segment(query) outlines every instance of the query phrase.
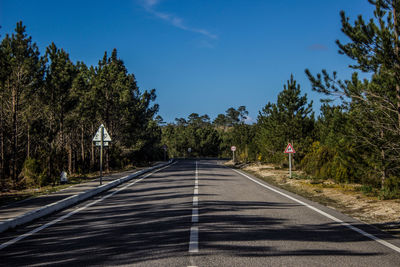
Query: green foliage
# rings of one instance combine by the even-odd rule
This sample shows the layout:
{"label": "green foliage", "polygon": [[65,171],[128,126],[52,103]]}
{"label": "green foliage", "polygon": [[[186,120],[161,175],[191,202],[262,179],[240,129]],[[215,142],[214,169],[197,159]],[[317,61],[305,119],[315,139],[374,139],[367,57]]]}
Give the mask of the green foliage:
{"label": "green foliage", "polygon": [[40,178],[41,172],[41,165],[39,161],[35,159],[31,158],[27,158],[24,163],[23,169],[22,173],[24,178],[24,183],[26,187],[40,186],[41,184]]}
{"label": "green foliage", "polygon": [[290,79],[284,87],[283,91],[279,93],[277,103],[268,103],[259,114],[258,119],[258,130],[256,136],[256,141],[261,154],[262,160],[277,163],[282,163],[285,159],[283,151],[287,144],[290,143],[295,147],[296,152],[295,157],[300,160],[304,157],[308,147],[312,141],[312,137],[314,128],[314,115],[312,109],[312,102],[308,103],[307,99],[307,95],[301,96],[300,87],[291,75]]}
{"label": "green foliage", "polygon": [[47,176],[47,169],[43,166],[45,165],[43,161],[39,159],[31,158],[27,158],[24,163],[23,168],[21,174],[21,178],[20,185],[23,187],[29,188],[34,187],[40,187],[48,185],[52,183],[53,182],[51,178],[52,177]]}
{"label": "green foliage", "polygon": [[374,191],[374,187],[370,185],[363,185],[360,187],[360,191],[365,195],[369,196],[373,196],[374,194],[373,195]]}
{"label": "green foliage", "polygon": [[[369,191],[369,187],[376,189],[381,188],[381,195],[385,198],[393,198],[398,190],[397,183],[400,178],[399,160],[400,142],[400,69],[398,64],[400,57],[399,25],[400,21],[400,1],[394,0],[373,1],[368,1],[376,7],[372,18],[366,22],[361,15],[352,24],[343,10],[341,13],[342,31],[348,38],[348,43],[336,42],[339,48],[339,53],[347,56],[354,61],[350,68],[369,74],[369,79],[360,80],[359,75],[356,71],[349,80],[338,80],[336,71],[329,75],[326,69],[314,76],[307,69],[306,72],[314,90],[324,94],[328,97],[325,102],[330,104],[334,100],[340,100],[341,107],[337,107],[325,105],[322,110],[323,115],[317,123],[318,135],[322,147],[330,152],[329,157],[331,161],[329,168],[336,180],[348,182],[360,182],[365,186],[364,191]],[[312,155],[317,156],[324,152],[321,147],[319,151],[313,151],[303,165],[308,166],[308,171],[320,175],[319,171],[313,169],[311,161]],[[314,166],[324,168],[325,164],[321,162],[322,166]]]}
{"label": "green foliage", "polygon": [[[162,127],[162,139],[161,143],[166,144],[168,148],[168,153],[169,157],[217,157],[219,153],[220,137],[218,133],[211,124],[208,115],[199,116],[196,112],[189,115],[188,120],[183,119],[185,118],[176,119],[177,124],[169,124]],[[191,148],[191,153],[187,152],[189,148]]]}
{"label": "green foliage", "polygon": [[26,28],[19,21],[14,34],[5,36],[0,45],[0,149],[0,189],[24,186],[37,186],[58,183],[61,170],[70,173],[94,171],[98,169],[98,148],[93,146],[92,141],[93,135],[101,123],[105,125],[113,140],[105,152],[105,170],[123,167],[135,161],[157,160],[161,158],[160,147],[161,129],[153,119],[158,111],[158,105],[153,103],[156,98],[155,89],[143,92],[138,89],[134,74],[129,74],[122,60],[118,58],[116,49],[113,50],[109,58],[106,52],[97,66],[88,67],[82,62],[73,63],[66,51],[52,43],[47,48],[44,55],[40,57],[38,47],[26,33]]}
{"label": "green foliage", "polygon": [[15,31],[11,36],[7,34],[0,44],[0,54],[2,58],[0,73],[0,139],[2,148],[0,158],[0,173],[1,187],[6,187],[6,182],[10,177],[15,187],[19,182],[19,173],[23,166],[25,159],[19,155],[26,145],[26,141],[25,137],[30,128],[31,123],[35,120],[35,108],[26,109],[31,103],[36,101],[35,93],[43,78],[43,66],[39,54],[38,48],[31,38],[26,35],[26,27],[19,21],[16,26]]}
{"label": "green foliage", "polygon": [[383,188],[382,188],[380,193],[380,197],[384,199],[392,199],[399,198],[400,196],[400,182],[398,178],[399,177],[390,177],[385,180],[385,182]]}
{"label": "green foliage", "polygon": [[301,163],[302,166],[305,172],[315,177],[322,179],[331,179],[339,183],[348,183],[353,182],[354,174],[350,162],[347,162],[337,150],[328,146],[321,145],[319,141],[313,143],[312,149],[304,158]]}
{"label": "green foliage", "polygon": [[319,117],[315,119],[311,104],[292,75],[279,94],[276,102],[268,102],[259,113],[257,124],[246,124],[248,113],[245,106],[232,107],[216,117],[212,123],[209,116],[192,113],[186,118],[176,118],[175,123],[165,124],[161,117],[155,117],[159,108],[155,103],[156,94],[154,89],[143,92],[139,90],[134,74],[130,74],[114,48],[110,57],[106,52],[97,66],[87,66],[82,62],[72,63],[67,52],[52,43],[41,58],[37,47],[27,35],[22,22],[18,23],[14,34],[5,36],[0,45],[0,146],[5,148],[0,153],[0,186],[5,189],[11,179],[14,188],[21,185],[36,186],[57,182],[61,171],[67,169],[69,173],[97,169],[98,148],[94,148],[91,140],[96,129],[103,122],[114,141],[105,152],[106,169],[123,167],[133,162],[157,160],[163,157],[163,144],[168,146],[168,157],[232,157],[231,146],[236,146],[235,158],[241,162],[260,161],[275,163],[287,168],[287,156],[282,152],[289,141],[296,150],[292,166],[300,168],[317,183],[329,178],[339,183],[361,183],[360,191],[366,194],[378,194],[384,199],[400,197],[400,65],[400,1],[391,0],[371,1],[375,8],[373,19],[365,22],[361,15],[352,25],[345,13],[341,12],[342,31],[349,38],[347,43],[337,42],[340,53],[355,61],[349,68],[369,74],[369,79],[360,80],[358,72],[354,72],[349,80],[339,80],[335,71],[330,75],[325,69],[315,76],[306,70],[313,90],[325,95]]}
{"label": "green foliage", "polygon": [[[248,114],[245,106],[240,106],[237,110],[234,108],[229,108],[225,114],[219,114],[212,124],[208,115],[200,115],[196,113],[190,114],[187,119],[183,118],[175,118],[176,123],[166,125],[162,127],[162,143],[168,145],[168,153],[170,157],[215,157],[219,156],[228,158],[232,157],[231,146],[235,145],[237,147],[236,158],[242,161],[256,160],[257,154],[257,149],[253,141],[255,134],[255,126],[244,124]],[[188,148],[191,148],[192,152],[188,154]]]}

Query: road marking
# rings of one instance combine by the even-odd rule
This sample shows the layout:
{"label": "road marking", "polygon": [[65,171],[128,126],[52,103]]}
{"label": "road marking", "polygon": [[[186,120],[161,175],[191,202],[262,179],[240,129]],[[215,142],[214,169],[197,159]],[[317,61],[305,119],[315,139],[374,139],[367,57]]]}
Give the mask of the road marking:
{"label": "road marking", "polygon": [[199,197],[195,196],[193,198],[193,206],[196,207],[198,206],[198,198]]}
{"label": "road marking", "polygon": [[197,226],[193,226],[191,227],[190,238],[189,249],[189,253],[195,253],[199,252],[198,245],[198,233],[199,231]]}
{"label": "road marking", "polygon": [[199,230],[197,225],[199,221],[198,206],[198,163],[196,160],[195,179],[195,186],[193,196],[192,220],[192,226],[190,231],[189,252],[190,253],[196,253],[199,251],[198,246],[198,234]]}
{"label": "road marking", "polygon": [[308,208],[315,211],[320,214],[350,229],[359,233],[364,236],[369,238],[395,251],[399,253],[400,253],[400,248],[386,241],[379,238],[360,229],[335,217],[325,212],[306,203],[293,197],[262,183],[256,180],[241,172],[234,169],[231,169],[234,171],[239,174],[260,185],[287,198],[288,198]]}
{"label": "road marking", "polygon": [[1,250],[36,233],[57,223],[79,212],[100,202],[133,185],[152,175],[157,172],[162,170],[175,164],[177,163],[175,162],[172,164],[164,167],[150,173],[139,179],[138,179],[131,183],[111,193],[84,206],[74,210],[54,220],[34,229],[15,238],[4,243],[0,245],[0,250]]}
{"label": "road marking", "polygon": [[198,208],[193,208],[192,215],[192,223],[198,223],[199,219],[198,221]]}

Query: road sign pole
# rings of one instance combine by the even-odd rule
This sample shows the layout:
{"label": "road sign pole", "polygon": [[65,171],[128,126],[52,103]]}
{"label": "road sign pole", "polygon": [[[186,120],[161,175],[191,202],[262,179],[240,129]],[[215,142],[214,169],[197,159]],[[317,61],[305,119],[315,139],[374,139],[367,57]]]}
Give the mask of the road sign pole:
{"label": "road sign pole", "polygon": [[100,155],[100,185],[102,185],[102,173],[103,157],[103,151],[104,139],[103,141],[104,137],[104,127],[101,127],[101,138]]}
{"label": "road sign pole", "polygon": [[289,154],[289,177],[292,178],[292,172],[291,168],[292,163],[291,156],[292,158],[291,154],[296,153],[291,144],[292,143],[288,143],[288,144],[284,152],[284,153]]}
{"label": "road sign pole", "polygon": [[235,156],[236,146],[231,146],[232,156],[232,160],[234,164],[235,161]]}
{"label": "road sign pole", "polygon": [[166,161],[166,149],[164,149],[164,161]]}

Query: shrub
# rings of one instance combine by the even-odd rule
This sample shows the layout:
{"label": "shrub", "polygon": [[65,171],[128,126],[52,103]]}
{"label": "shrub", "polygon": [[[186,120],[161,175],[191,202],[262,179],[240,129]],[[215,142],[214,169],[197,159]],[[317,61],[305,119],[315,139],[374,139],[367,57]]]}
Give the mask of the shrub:
{"label": "shrub", "polygon": [[398,178],[394,177],[390,177],[385,180],[385,182],[383,188],[381,189],[380,196],[383,199],[390,199],[399,198],[400,196],[400,183]]}
{"label": "shrub", "polygon": [[31,158],[27,158],[24,163],[23,168],[22,174],[23,178],[23,182],[25,187],[29,187],[40,186],[41,182],[41,165],[39,161],[35,159]]}
{"label": "shrub", "polygon": [[321,179],[332,179],[339,183],[348,183],[353,182],[354,178],[354,170],[350,166],[354,165],[351,157],[344,157],[344,155],[341,155],[339,150],[322,145],[318,142],[314,142],[309,153],[308,152],[302,161],[301,165],[306,173],[314,176]]}
{"label": "shrub", "polygon": [[374,190],[373,186],[369,185],[362,185],[359,189],[363,194],[368,196],[369,195],[373,194]]}

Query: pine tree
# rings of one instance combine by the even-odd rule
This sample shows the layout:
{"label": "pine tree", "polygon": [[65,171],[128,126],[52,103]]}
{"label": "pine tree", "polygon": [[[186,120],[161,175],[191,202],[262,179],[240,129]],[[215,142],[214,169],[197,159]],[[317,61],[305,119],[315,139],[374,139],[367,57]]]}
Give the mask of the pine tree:
{"label": "pine tree", "polygon": [[214,119],[213,123],[214,125],[219,127],[223,127],[227,126],[228,122],[228,121],[225,115],[223,114],[218,114],[216,118]]}
{"label": "pine tree", "polygon": [[48,155],[48,176],[53,178],[53,185],[56,181],[55,179],[62,170],[66,170],[68,161],[67,156],[66,133],[65,125],[66,119],[69,114],[75,107],[76,102],[71,97],[72,84],[77,74],[77,70],[69,58],[69,55],[62,49],[58,49],[53,42],[46,50],[45,56],[47,63],[44,89],[41,93],[42,103],[48,117],[47,119],[49,123],[48,130],[48,141],[50,153]]}
{"label": "pine tree", "polygon": [[236,109],[232,107],[227,110],[226,111],[226,116],[228,124],[228,126],[232,126],[240,122],[240,111],[236,110]]}
{"label": "pine tree", "polygon": [[331,76],[325,69],[315,77],[307,69],[306,72],[313,86],[313,89],[330,97],[335,96],[341,98],[344,107],[348,110],[352,117],[353,131],[352,130],[353,142],[364,148],[368,147],[370,152],[362,155],[370,166],[368,171],[372,176],[381,177],[380,185],[384,188],[386,177],[391,176],[398,176],[399,172],[398,161],[400,154],[400,100],[400,55],[399,47],[400,43],[399,37],[400,27],[400,0],[368,0],[371,4],[375,6],[374,17],[366,23],[361,15],[357,19],[352,26],[344,11],[341,11],[342,31],[351,40],[345,44],[338,41],[339,53],[345,55],[354,60],[354,64],[348,67],[371,75],[371,79],[360,81],[358,73],[354,72],[350,80],[340,81],[335,71]]}
{"label": "pine tree", "polygon": [[38,49],[35,43],[32,43],[32,38],[27,36],[25,27],[22,22],[18,22],[15,29],[15,33],[10,36],[7,34],[1,44],[2,56],[3,58],[1,74],[1,107],[1,127],[2,131],[1,148],[2,163],[1,180],[5,180],[7,166],[9,166],[10,173],[14,186],[18,184],[19,174],[26,156],[26,147],[27,133],[30,126],[25,118],[30,117],[26,109],[30,104],[29,95],[36,90],[43,74],[41,71],[41,63]]}
{"label": "pine tree", "polygon": [[263,155],[264,159],[279,162],[284,158],[283,151],[289,141],[296,148],[296,156],[301,159],[304,155],[308,146],[309,146],[314,125],[314,115],[312,109],[312,100],[309,104],[307,100],[307,95],[301,96],[300,86],[294,79],[292,74],[290,78],[285,86],[283,91],[279,93],[277,103],[268,103],[259,114],[258,119],[258,126],[257,141],[259,149]]}

